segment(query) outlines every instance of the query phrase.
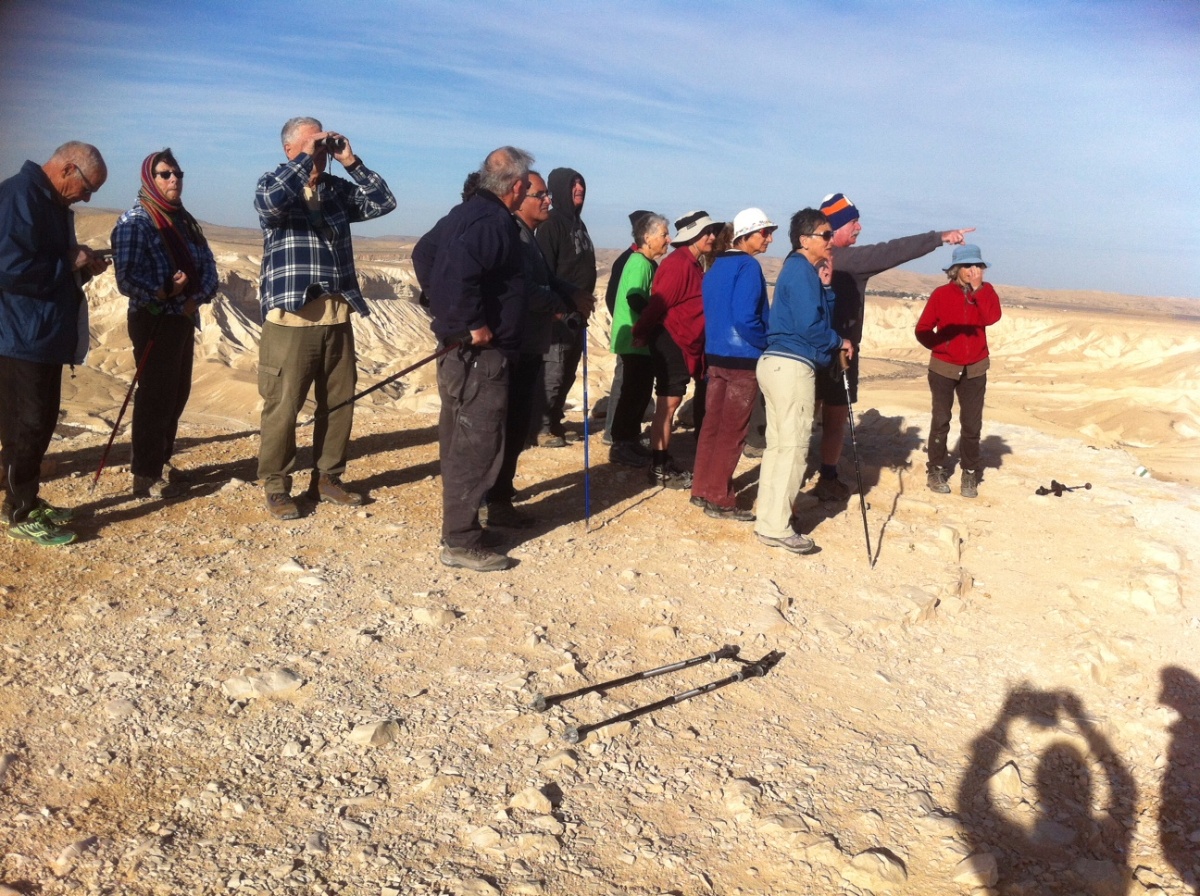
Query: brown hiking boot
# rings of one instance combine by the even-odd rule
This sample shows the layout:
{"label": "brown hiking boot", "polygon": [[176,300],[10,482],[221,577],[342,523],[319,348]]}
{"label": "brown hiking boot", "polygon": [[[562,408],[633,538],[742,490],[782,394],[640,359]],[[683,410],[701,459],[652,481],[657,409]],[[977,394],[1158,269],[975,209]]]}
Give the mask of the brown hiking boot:
{"label": "brown hiking boot", "polygon": [[363,498],[361,494],[347,490],[339,477],[325,474],[319,474],[313,478],[315,483],[309,488],[309,496],[312,500],[331,503],[343,506],[358,506],[363,504]]}
{"label": "brown hiking boot", "polygon": [[964,498],[974,498],[978,496],[978,489],[979,475],[977,471],[963,469],[961,476],[960,493]]}
{"label": "brown hiking boot", "polygon": [[506,554],[497,553],[482,547],[464,547],[460,548],[443,545],[441,549],[440,559],[441,563],[449,567],[470,569],[476,571],[499,571],[507,569],[512,561]]}
{"label": "brown hiking boot", "polygon": [[299,508],[288,494],[282,493],[268,492],[266,496],[266,506],[270,514],[277,520],[296,520],[299,516]]}
{"label": "brown hiking boot", "polygon": [[817,484],[812,491],[813,495],[823,502],[846,501],[852,493],[851,489],[836,476],[820,475]]}

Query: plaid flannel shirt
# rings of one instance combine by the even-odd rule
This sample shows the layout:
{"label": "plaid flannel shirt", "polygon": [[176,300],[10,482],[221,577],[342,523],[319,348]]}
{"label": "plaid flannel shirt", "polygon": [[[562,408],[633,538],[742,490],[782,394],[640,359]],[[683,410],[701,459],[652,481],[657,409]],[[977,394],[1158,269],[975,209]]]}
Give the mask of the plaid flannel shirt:
{"label": "plaid flannel shirt", "polygon": [[323,293],[341,293],[359,314],[369,314],[357,281],[349,224],[382,216],[395,208],[396,200],[384,180],[360,162],[346,171],[356,183],[323,172],[316,187],[320,203],[319,213],[309,209],[303,192],[312,170],[313,159],[304,152],[258,180],[255,203],[264,237],[260,290],[260,308],[264,321],[268,311],[274,308],[297,312],[309,297],[309,287],[318,286]]}
{"label": "plaid flannel shirt", "polygon": [[175,270],[163,240],[145,208],[138,204],[120,216],[111,234],[114,269],[118,290],[130,299],[129,309],[160,308],[168,313],[181,314],[187,298],[193,298],[197,305],[210,302],[217,292],[220,278],[210,246],[187,242],[194,264],[201,275],[200,284],[190,284],[186,292],[174,297],[161,299],[156,297],[158,290],[170,284]]}

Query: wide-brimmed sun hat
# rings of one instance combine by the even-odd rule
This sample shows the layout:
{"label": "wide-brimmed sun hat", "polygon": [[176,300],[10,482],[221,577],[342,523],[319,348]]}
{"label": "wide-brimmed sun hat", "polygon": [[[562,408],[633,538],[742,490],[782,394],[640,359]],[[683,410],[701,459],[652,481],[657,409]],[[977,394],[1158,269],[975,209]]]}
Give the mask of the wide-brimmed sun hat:
{"label": "wide-brimmed sun hat", "polygon": [[975,245],[965,244],[956,247],[953,251],[951,264],[942,270],[947,273],[951,268],[960,265],[967,265],[978,264],[985,268],[989,266],[982,259],[980,248]]}
{"label": "wide-brimmed sun hat", "polygon": [[698,237],[707,229],[718,229],[724,226],[724,222],[712,220],[706,211],[698,210],[687,213],[676,220],[675,225],[677,233],[671,244],[677,246],[689,243]]}
{"label": "wide-brimmed sun hat", "polygon": [[756,231],[767,229],[774,230],[778,228],[767,216],[765,212],[758,208],[750,207],[736,214],[733,221],[733,242]]}

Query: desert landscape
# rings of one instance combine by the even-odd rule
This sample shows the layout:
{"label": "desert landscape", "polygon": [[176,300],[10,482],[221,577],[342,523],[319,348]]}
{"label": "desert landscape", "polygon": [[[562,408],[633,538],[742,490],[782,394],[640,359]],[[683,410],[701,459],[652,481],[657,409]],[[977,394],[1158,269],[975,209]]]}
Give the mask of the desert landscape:
{"label": "desert landscape", "polygon": [[[162,502],[131,497],[127,413],[98,486],[92,480],[134,370],[121,298],[109,273],[89,285],[93,347],[86,366],[69,371],[44,497],[80,511],[79,543],[57,551],[3,539],[0,567],[0,894],[296,893],[629,896],[731,894],[1193,894],[1200,882],[1200,636],[1195,552],[1200,518],[1200,301],[1005,287],[1003,271],[991,271],[1005,315],[988,333],[992,350],[979,499],[925,489],[926,355],[911,334],[923,300],[942,279],[895,271],[871,280],[855,433],[867,509],[800,498],[800,519],[821,550],[803,558],[758,545],[749,525],[709,519],[680,492],[647,488],[643,472],[610,465],[594,420],[585,447],[584,392],[577,383],[567,424],[578,436],[566,449],[530,449],[518,467],[519,506],[539,519],[534,529],[494,529],[517,565],[501,574],[450,570],[439,563],[438,397],[431,364],[364,400],[357,410],[347,481],[370,493],[363,508],[307,505],[294,523],[271,520],[256,482],[259,233],[207,226],[222,276],[220,297],[205,310],[178,462],[196,476],[184,499]],[[429,355],[434,348],[403,239],[357,239],[358,272],[374,313],[356,324],[361,389]],[[589,326],[588,405],[606,396],[613,369],[603,309]],[[738,655],[575,697],[589,686],[718,651],[729,644]],[[88,208],[77,216],[81,240],[104,247],[117,213]],[[741,673],[744,679],[609,726],[601,721]],[[759,461],[744,458],[737,477],[745,507],[753,502]],[[690,463],[694,434],[681,425],[672,446]],[[840,476],[855,482],[854,453],[847,446]]]}

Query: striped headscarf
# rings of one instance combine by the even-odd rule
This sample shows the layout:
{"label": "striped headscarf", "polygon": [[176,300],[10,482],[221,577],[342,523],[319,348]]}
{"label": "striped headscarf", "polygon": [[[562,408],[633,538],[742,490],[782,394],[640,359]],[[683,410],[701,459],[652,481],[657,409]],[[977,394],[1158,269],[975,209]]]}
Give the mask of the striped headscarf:
{"label": "striped headscarf", "polygon": [[178,168],[169,149],[147,155],[141,167],[141,186],[138,193],[138,201],[146,210],[159,232],[175,270],[184,272],[188,279],[188,286],[183,295],[189,294],[200,285],[200,275],[188,245],[189,241],[203,247],[207,242],[200,225],[181,203],[173,203],[166,199],[157,186],[154,168],[158,162],[164,161]]}

